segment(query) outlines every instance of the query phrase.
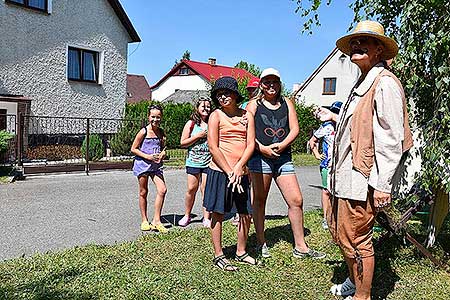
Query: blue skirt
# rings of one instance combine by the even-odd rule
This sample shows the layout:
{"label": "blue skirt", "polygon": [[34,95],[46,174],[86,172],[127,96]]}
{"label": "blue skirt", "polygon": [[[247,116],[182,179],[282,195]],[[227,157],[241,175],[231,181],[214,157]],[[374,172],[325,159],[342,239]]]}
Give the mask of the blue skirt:
{"label": "blue skirt", "polygon": [[203,205],[208,212],[214,212],[222,214],[229,213],[235,208],[239,214],[251,214],[252,212],[250,198],[250,190],[248,176],[246,175],[242,177],[241,182],[244,192],[239,194],[236,189],[232,192],[232,187],[227,187],[229,181],[227,176],[225,173],[208,168],[207,173],[207,177]]}

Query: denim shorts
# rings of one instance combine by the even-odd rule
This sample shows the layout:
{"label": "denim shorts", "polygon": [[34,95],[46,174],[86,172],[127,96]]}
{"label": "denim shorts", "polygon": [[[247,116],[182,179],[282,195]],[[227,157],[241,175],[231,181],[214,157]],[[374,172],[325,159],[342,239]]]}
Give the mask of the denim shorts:
{"label": "denim shorts", "polygon": [[273,177],[277,177],[279,176],[286,175],[295,174],[295,170],[293,165],[291,153],[283,153],[279,157],[275,159],[271,159],[264,156],[259,153],[254,153],[250,160],[248,162],[248,167],[251,173],[255,173],[272,174]]}

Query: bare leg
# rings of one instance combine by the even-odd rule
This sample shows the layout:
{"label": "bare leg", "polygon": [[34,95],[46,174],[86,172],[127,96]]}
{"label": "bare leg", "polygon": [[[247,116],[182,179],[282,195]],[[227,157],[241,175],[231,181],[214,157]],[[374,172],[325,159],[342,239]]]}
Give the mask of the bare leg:
{"label": "bare leg", "polygon": [[308,252],[308,247],[305,242],[304,236],[303,215],[303,200],[301,191],[295,174],[286,175],[278,176],[275,180],[288,206],[288,215],[291,225],[294,237],[295,247],[298,250],[302,252]]}
{"label": "bare leg", "polygon": [[240,214],[239,216],[240,222],[239,220],[239,225],[237,226],[238,234],[237,249],[236,254],[238,255],[242,255],[247,252],[246,251],[246,247],[248,236],[250,225],[250,215],[248,215]]}
{"label": "bare leg", "polygon": [[[204,194],[205,190],[207,174],[206,173],[202,173],[201,176],[201,184],[200,189],[201,187],[202,201],[203,201]],[[211,219],[211,213],[207,211],[206,212],[206,208],[202,206],[203,208],[203,218],[206,219]]]}
{"label": "bare leg", "polygon": [[192,211],[192,210],[194,203],[196,194],[199,186],[200,174],[188,174],[187,177],[187,191],[185,195],[185,216],[189,217]]}
{"label": "bare leg", "polygon": [[147,221],[148,221],[147,212],[147,205],[148,185],[148,176],[143,175],[143,176],[138,177],[139,189],[139,205],[141,216],[142,222]]}
{"label": "bare leg", "polygon": [[161,224],[161,216],[162,208],[167,190],[164,179],[163,175],[151,175],[151,179],[152,179],[156,187],[157,191],[154,207],[155,208],[152,223],[153,225]]}
{"label": "bare leg", "polygon": [[345,257],[346,262],[349,270],[350,276],[351,281],[355,284],[356,288],[356,292],[352,299],[357,300],[371,300],[371,291],[374,269],[375,264],[375,260],[374,256],[370,256],[362,259],[363,269],[362,274],[358,275],[357,267],[357,263],[355,259]]}
{"label": "bare leg", "polygon": [[253,210],[253,217],[257,240],[258,245],[262,245],[265,243],[264,230],[265,216],[265,212],[266,202],[272,178],[272,174],[251,173],[251,186],[252,196],[253,204],[252,202]]}
{"label": "bare leg", "polygon": [[211,230],[211,234],[214,251],[214,256],[216,257],[223,254],[222,243],[222,230],[223,214],[221,214],[213,212],[212,215]]}
{"label": "bare leg", "polygon": [[330,198],[330,194],[327,189],[323,189],[322,192],[322,204],[324,219],[328,218],[327,217],[328,211],[330,210],[331,204]]}

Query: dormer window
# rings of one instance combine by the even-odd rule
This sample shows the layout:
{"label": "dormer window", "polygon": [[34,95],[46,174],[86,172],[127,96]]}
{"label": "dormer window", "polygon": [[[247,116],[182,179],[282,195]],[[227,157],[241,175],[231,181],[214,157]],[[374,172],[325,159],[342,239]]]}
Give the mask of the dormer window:
{"label": "dormer window", "polygon": [[185,67],[181,68],[180,67],[179,74],[180,75],[188,75],[189,73],[189,69]]}
{"label": "dormer window", "polygon": [[6,0],[7,3],[9,3],[21,6],[28,8],[45,12],[50,13],[51,4],[51,0]]}

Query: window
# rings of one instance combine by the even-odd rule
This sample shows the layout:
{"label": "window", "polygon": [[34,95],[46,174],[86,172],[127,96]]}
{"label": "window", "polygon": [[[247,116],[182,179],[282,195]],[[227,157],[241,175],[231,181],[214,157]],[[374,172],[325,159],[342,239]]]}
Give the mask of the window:
{"label": "window", "polygon": [[7,118],[6,113],[7,115],[7,110],[5,109],[0,109],[0,130],[6,130],[7,128]]}
{"label": "window", "polygon": [[180,68],[179,73],[181,75],[188,75],[189,73],[189,69],[187,68]]}
{"label": "window", "polygon": [[68,53],[68,79],[76,81],[98,82],[99,70],[99,53],[94,51],[74,48],[69,46]]}
{"label": "window", "polygon": [[6,0],[6,2],[12,3],[18,5],[29,8],[46,12],[50,12],[50,3],[48,3],[52,0]]}
{"label": "window", "polygon": [[324,78],[323,90],[323,94],[328,95],[334,95],[336,92],[336,78]]}

